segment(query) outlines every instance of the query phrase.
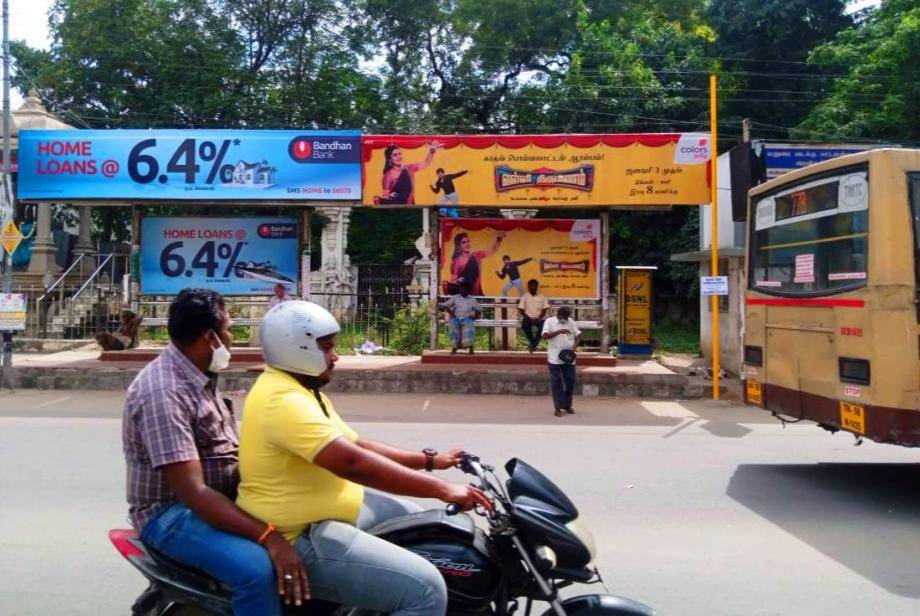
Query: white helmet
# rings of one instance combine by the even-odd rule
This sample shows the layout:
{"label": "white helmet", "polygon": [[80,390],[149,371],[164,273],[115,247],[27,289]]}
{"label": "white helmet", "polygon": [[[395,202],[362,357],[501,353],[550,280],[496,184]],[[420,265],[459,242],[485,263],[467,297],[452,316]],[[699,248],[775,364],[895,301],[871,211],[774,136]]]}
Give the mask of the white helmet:
{"label": "white helmet", "polygon": [[264,359],[269,366],[284,371],[316,377],[327,369],[327,361],[323,350],[319,346],[316,340],[340,331],[339,323],[327,310],[317,304],[306,301],[286,301],[278,304],[263,317],[260,324],[260,337]]}

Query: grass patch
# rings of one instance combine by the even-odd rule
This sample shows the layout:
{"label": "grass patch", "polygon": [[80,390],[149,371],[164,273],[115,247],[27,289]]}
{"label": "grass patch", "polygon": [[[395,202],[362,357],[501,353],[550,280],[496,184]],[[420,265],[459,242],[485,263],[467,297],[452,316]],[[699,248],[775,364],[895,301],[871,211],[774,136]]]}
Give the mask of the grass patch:
{"label": "grass patch", "polygon": [[667,320],[654,324],[653,329],[653,334],[656,341],[655,353],[682,353],[700,355],[699,322],[680,322]]}

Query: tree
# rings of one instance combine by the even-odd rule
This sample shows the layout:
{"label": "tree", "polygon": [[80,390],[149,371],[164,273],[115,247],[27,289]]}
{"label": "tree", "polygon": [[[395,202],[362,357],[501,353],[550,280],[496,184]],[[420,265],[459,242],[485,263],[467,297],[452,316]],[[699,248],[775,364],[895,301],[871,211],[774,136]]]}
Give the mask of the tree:
{"label": "tree", "polygon": [[832,40],[840,30],[852,24],[852,19],[844,14],[846,0],[712,0],[707,13],[710,25],[717,35],[714,50],[721,63],[720,90],[723,94],[720,109],[723,118],[738,120],[745,117],[766,125],[762,131],[772,131],[774,138],[788,138],[788,127],[795,126],[823,94],[826,82],[822,69],[818,65],[806,66],[808,55],[816,45]]}
{"label": "tree", "polygon": [[914,0],[886,0],[880,8],[870,13],[864,22],[840,32],[834,41],[817,47],[808,60],[813,65],[844,73],[832,83],[830,95],[809,112],[794,134],[799,137],[821,140],[837,141],[858,138],[866,138],[914,145],[920,141],[920,42],[920,5]]}

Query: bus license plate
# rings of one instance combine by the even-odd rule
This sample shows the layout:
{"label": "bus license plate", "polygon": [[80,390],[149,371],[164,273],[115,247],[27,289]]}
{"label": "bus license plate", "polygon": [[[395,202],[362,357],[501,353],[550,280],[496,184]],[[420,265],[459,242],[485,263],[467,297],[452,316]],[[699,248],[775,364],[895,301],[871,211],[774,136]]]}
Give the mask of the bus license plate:
{"label": "bus license plate", "polygon": [[865,434],[865,412],[862,406],[841,401],[840,405],[841,427],[850,431],[860,434]]}
{"label": "bus license plate", "polygon": [[747,397],[748,403],[762,405],[762,386],[759,382],[748,380],[747,383]]}

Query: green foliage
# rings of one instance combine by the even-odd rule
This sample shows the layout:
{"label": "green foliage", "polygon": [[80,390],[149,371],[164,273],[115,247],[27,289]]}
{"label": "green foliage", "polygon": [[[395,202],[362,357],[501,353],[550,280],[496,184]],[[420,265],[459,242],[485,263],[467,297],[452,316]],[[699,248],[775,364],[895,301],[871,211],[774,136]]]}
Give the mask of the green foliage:
{"label": "green foliage", "polygon": [[665,319],[660,322],[656,322],[653,327],[653,335],[655,342],[655,353],[686,353],[700,355],[699,326],[699,321],[678,321]]}
{"label": "green foliage", "polygon": [[845,72],[843,76],[834,81],[831,93],[811,110],[796,132],[797,136],[819,140],[862,137],[913,142],[920,141],[920,16],[920,5],[914,0],[887,0],[861,24],[840,32],[835,41],[816,47],[809,59],[812,65]]}
{"label": "green foliage", "polygon": [[387,264],[400,263],[417,254],[414,245],[415,240],[421,235],[423,210],[398,210],[367,208],[356,208],[352,211],[348,233],[348,245],[350,257],[353,263],[368,264]]}
{"label": "green foliage", "polygon": [[837,32],[852,24],[852,19],[844,14],[846,0],[711,0],[707,13],[709,23],[717,35],[714,50],[721,63],[721,112],[723,119],[732,118],[737,122],[746,117],[758,123],[771,125],[763,128],[774,138],[787,138],[789,133],[781,127],[794,127],[821,96],[826,82],[823,71],[817,65],[810,68],[804,63],[815,46],[833,39]]}
{"label": "green foliage", "polygon": [[421,355],[422,351],[428,348],[430,332],[430,320],[428,303],[424,303],[415,308],[407,307],[396,313],[391,323],[389,348],[399,354],[414,355]]}

